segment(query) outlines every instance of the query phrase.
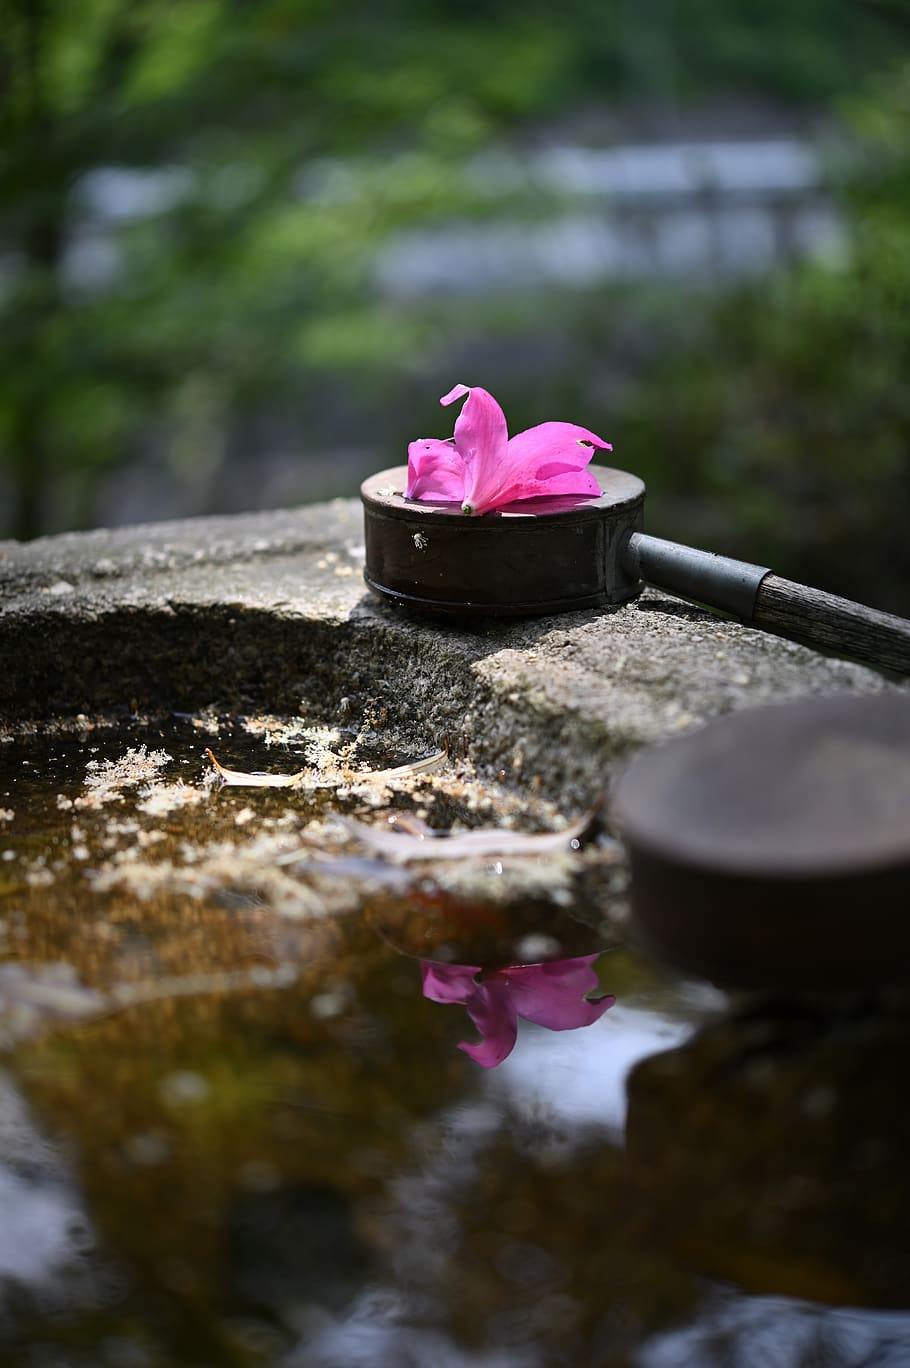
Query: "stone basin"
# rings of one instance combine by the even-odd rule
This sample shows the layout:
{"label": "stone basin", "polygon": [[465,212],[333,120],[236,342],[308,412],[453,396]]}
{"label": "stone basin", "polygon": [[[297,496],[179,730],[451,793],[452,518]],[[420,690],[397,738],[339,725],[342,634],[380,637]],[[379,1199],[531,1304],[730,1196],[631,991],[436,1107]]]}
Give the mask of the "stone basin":
{"label": "stone basin", "polygon": [[[902,1164],[910,1115],[896,1078],[910,1040],[910,1017],[901,994],[734,998],[661,969],[628,945],[623,859],[595,829],[578,850],[525,848],[414,863],[364,847],[350,821],[381,827],[392,812],[442,828],[556,832],[595,807],[616,763],[635,749],[740,708],[787,698],[896,688],[873,672],[721,620],[654,591],[621,608],[504,625],[410,620],[364,594],[359,506],[345,501],[291,512],[157,525],[0,545],[0,1211],[0,1365],[396,1365],[696,1364],[905,1362],[910,1344],[910,1213]],[[421,997],[419,959],[485,966],[597,953],[600,984],[618,1003],[585,1030],[553,1032],[523,1021],[515,1050],[496,1070],[482,1070],[455,1047],[474,1034],[462,1008]],[[236,770],[307,774],[297,788],[219,787],[205,749]],[[447,750],[434,772],[375,780],[374,775]]]}

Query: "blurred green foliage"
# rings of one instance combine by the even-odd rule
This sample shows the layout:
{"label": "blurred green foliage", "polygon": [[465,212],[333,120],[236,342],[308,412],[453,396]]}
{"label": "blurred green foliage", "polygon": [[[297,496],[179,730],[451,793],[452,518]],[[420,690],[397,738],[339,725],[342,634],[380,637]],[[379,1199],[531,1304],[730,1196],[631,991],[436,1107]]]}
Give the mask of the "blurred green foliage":
{"label": "blurred green foliage", "polygon": [[[556,414],[596,422],[604,411],[623,458],[672,492],[712,495],[741,527],[811,565],[815,541],[847,542],[896,508],[891,482],[902,479],[906,509],[906,403],[896,385],[907,349],[906,297],[910,218],[900,140],[906,139],[906,82],[875,95],[871,76],[894,66],[906,33],[902,0],[768,0],[759,8],[748,0],[566,0],[558,9],[539,0],[358,0],[0,0],[0,496],[0,536],[96,522],[99,473],[128,461],[166,463],[214,509],[230,445],[249,447],[250,504],[256,503],[256,423],[275,422],[302,464],[352,444],[391,464],[406,439],[433,425],[438,382],[482,379],[514,405],[514,427]],[[884,152],[887,171],[855,192],[856,258],[849,272],[806,271],[704,309],[668,293],[612,289],[574,300],[543,297],[396,302],[379,295],[370,275],[377,246],[400,228],[491,210],[462,173],[468,157],[509,134],[540,135],[592,107],[666,107],[732,91],[822,109],[868,85],[864,131]],[[789,498],[819,502],[818,522],[790,528]],[[110,181],[112,167],[133,173],[128,183]]]}
{"label": "blurred green foliage", "polygon": [[[687,540],[698,526],[714,549],[771,564],[782,573],[910,615],[910,359],[910,61],[849,109],[850,122],[862,148],[864,171],[842,187],[843,208],[850,231],[849,261],[835,265],[807,264],[739,288],[688,312],[666,299],[653,302],[651,330],[624,385],[614,383],[623,363],[614,368],[613,413],[623,464],[641,472],[660,495],[665,510],[654,504],[661,532]],[[584,337],[587,356],[576,362],[576,373],[591,375],[596,355],[609,355],[631,314],[640,334],[649,315],[638,299],[613,316],[587,301],[584,324],[572,327],[574,337]]]}
{"label": "blurred green foliage", "polygon": [[[76,485],[76,520],[90,520],[94,473],[155,429],[170,460],[215,461],[229,418],[246,404],[306,386],[311,368],[343,367],[415,342],[392,322],[379,332],[366,286],[367,249],[394,225],[446,209],[455,191],[448,165],[483,136],[490,120],[525,112],[558,55],[535,34],[533,21],[460,27],[432,12],[415,27],[409,6],[388,21],[368,4],[352,7],[315,0],[269,0],[240,6],[231,0],[148,0],[140,4],[115,0],[4,0],[0,40],[0,260],[3,270],[0,310],[0,449],[13,478],[16,532],[31,536],[47,520],[47,482],[68,479]],[[137,204],[122,216],[113,205],[100,218],[86,201],[112,166],[156,171],[156,181],[136,181]],[[371,154],[346,174],[337,157]],[[518,53],[518,75],[500,79],[508,57]],[[428,58],[444,50],[443,71]],[[308,164],[312,185],[299,184]]]}

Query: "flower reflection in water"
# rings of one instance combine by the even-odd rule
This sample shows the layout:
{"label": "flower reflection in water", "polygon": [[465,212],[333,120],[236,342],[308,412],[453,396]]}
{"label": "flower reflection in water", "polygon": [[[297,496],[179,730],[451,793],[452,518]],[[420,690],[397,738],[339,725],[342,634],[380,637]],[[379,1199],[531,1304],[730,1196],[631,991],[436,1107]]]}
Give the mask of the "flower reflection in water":
{"label": "flower reflection in water", "polygon": [[497,1066],[510,1054],[516,1043],[519,1017],[554,1031],[570,1030],[593,1024],[616,1002],[611,994],[592,999],[587,996],[600,986],[593,966],[599,953],[580,957],[486,971],[479,966],[452,965],[421,960],[423,995],[434,1002],[463,1004],[481,1036],[480,1042],[459,1042],[459,1048],[484,1069]]}

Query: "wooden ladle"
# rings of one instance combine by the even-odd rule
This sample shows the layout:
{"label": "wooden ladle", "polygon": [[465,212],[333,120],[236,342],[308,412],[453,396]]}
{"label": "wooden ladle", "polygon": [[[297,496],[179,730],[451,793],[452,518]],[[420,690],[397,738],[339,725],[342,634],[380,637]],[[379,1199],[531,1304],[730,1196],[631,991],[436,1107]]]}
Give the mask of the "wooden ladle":
{"label": "wooden ladle", "polygon": [[638,595],[644,582],[726,613],[744,622],[829,652],[910,676],[910,621],[783,579],[766,568],[653,537],[642,532],[645,484],[629,472],[591,465],[600,486],[601,497],[555,497],[523,501],[480,517],[464,515],[456,504],[433,504],[405,499],[407,468],[398,466],[372,475],[360,488],[365,512],[366,584],[377,596],[409,608],[437,614],[535,616],[621,603]]}
{"label": "wooden ladle", "polygon": [[633,922],[638,943],[679,969],[737,987],[818,989],[910,986],[910,695],[899,690],[872,695],[834,694],[744,710],[638,752],[611,782],[609,818],[626,846],[630,863]]}

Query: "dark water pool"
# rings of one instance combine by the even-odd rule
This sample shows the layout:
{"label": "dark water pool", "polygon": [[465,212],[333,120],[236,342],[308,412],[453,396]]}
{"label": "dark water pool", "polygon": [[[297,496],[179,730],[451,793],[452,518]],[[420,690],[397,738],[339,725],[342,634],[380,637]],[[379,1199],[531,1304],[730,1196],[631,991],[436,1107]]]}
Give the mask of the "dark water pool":
{"label": "dark water pool", "polygon": [[[383,864],[338,822],[338,813],[381,824],[392,807],[439,825],[546,827],[546,804],[509,798],[458,766],[424,781],[373,787],[357,771],[406,759],[383,750],[382,737],[205,717],[11,737],[0,750],[0,1365],[133,1368],[274,1364],[280,1368],[545,1368],[558,1364],[642,1368],[904,1365],[910,1363],[910,1128],[903,1084],[910,1022],[903,1000],[728,1001],[707,986],[672,978],[621,947],[621,877],[596,847],[577,856],[488,858],[444,872]],[[584,1029],[555,1031],[522,1020],[515,1048],[498,1068],[480,1069],[456,1047],[476,1037],[462,1005],[433,1003],[421,994],[421,957],[494,967],[520,955],[600,956],[596,975],[617,1004]],[[207,785],[206,745],[236,768],[291,772],[301,764],[323,767],[324,787],[219,790]]]}

